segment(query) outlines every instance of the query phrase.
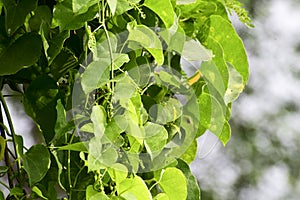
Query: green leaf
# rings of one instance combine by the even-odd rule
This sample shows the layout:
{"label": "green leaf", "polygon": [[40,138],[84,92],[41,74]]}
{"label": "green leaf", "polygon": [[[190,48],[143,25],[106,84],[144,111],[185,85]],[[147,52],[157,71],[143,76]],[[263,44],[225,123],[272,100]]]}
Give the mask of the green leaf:
{"label": "green leaf", "polygon": [[248,13],[246,9],[242,7],[243,5],[242,3],[236,0],[232,0],[230,1],[226,1],[226,6],[230,9],[234,10],[234,11],[237,15],[238,16],[240,21],[250,28],[254,28],[254,25],[253,25]]}
{"label": "green leaf", "polygon": [[159,154],[166,144],[166,142],[168,138],[168,134],[167,130],[163,126],[149,122],[144,126],[145,132],[145,141],[144,139],[145,146],[149,154],[154,157]]}
{"label": "green leaf", "polygon": [[67,125],[66,112],[63,105],[60,98],[59,100],[58,98],[56,106],[57,113],[57,116],[55,126],[55,130],[54,128],[56,135],[59,134],[57,135],[62,135],[61,133],[64,127]]}
{"label": "green leaf", "polygon": [[[72,51],[64,47],[54,59],[51,64],[50,68],[51,72],[54,77],[55,80],[59,80],[59,78],[60,78],[71,69],[78,66],[78,61],[76,57]],[[51,62],[51,59],[50,60]]]}
{"label": "green leaf", "polygon": [[176,4],[178,5],[182,5],[187,4],[195,3],[197,0],[176,0]]}
{"label": "green leaf", "polygon": [[118,101],[119,100],[124,99],[128,100],[129,99],[134,95],[136,91],[136,87],[133,83],[133,82],[129,77],[125,76],[125,77],[119,80],[116,84],[114,93],[113,98],[114,101]]}
{"label": "green leaf", "polygon": [[113,16],[114,15],[115,15],[116,10],[118,2],[118,0],[107,0],[109,6]]}
{"label": "green leaf", "polygon": [[55,35],[49,42],[49,48],[47,49],[47,53],[49,60],[49,64],[51,64],[54,59],[60,52],[63,48],[64,43],[66,39],[70,37],[70,31],[66,30]]}
{"label": "green leaf", "polygon": [[159,185],[164,193],[172,200],[181,200],[186,199],[187,195],[187,184],[186,179],[183,173],[178,169],[173,167],[169,167],[162,171],[163,174],[162,175],[160,180],[158,180]]}
{"label": "green leaf", "polygon": [[168,195],[164,193],[160,193],[154,197],[153,200],[170,200],[168,196],[166,196]]}
{"label": "green leaf", "polygon": [[5,150],[6,146],[6,141],[1,135],[0,137],[0,159],[1,161],[4,157]]}
{"label": "green leaf", "polygon": [[[216,133],[214,134],[219,134],[221,131],[220,127],[223,127],[224,119],[225,119],[222,108],[220,104],[215,97],[207,93],[203,92],[198,98],[199,107],[200,111],[200,122],[201,126],[205,127],[208,129],[212,129],[211,131]],[[218,133],[214,132],[218,130]]]}
{"label": "green leaf", "polygon": [[86,190],[86,199],[89,200],[107,200],[111,199],[107,197],[104,193],[105,192],[101,192],[95,191],[93,186],[91,185],[89,185]]}
{"label": "green leaf", "polygon": [[41,198],[46,200],[48,199],[44,196],[43,195],[42,191],[37,187],[35,185],[32,189],[32,193],[33,192],[39,196]]}
{"label": "green leaf", "polygon": [[138,86],[143,87],[147,85],[150,79],[151,75],[151,68],[146,58],[141,56],[141,57],[136,58],[136,61],[132,60],[132,61],[125,65],[129,75],[134,81]]}
{"label": "green leaf", "polygon": [[193,141],[189,147],[185,152],[180,158],[185,161],[185,162],[189,164],[193,161],[195,160],[197,152],[197,141],[196,139],[194,140]]}
{"label": "green leaf", "polygon": [[54,131],[56,122],[57,114],[56,107],[58,96],[58,92],[59,92],[57,84],[53,79],[48,76],[41,76],[34,80],[25,92],[24,99],[24,105],[26,113],[39,125],[43,133],[45,139],[48,144],[56,133]]}
{"label": "green leaf", "polygon": [[227,122],[225,122],[221,133],[219,137],[219,138],[223,144],[225,147],[226,145],[230,139],[231,135],[231,128],[229,123]]}
{"label": "green leaf", "polygon": [[101,193],[98,193],[88,198],[90,200],[109,200],[109,199],[105,194]]}
{"label": "green leaf", "polygon": [[187,61],[207,61],[213,58],[213,56],[212,51],[205,48],[199,41],[195,40],[189,40],[184,43],[184,49],[183,47],[182,57]]}
{"label": "green leaf", "polygon": [[[0,200],[5,200],[5,199],[4,195],[2,191],[0,191]],[[1,7],[0,5],[0,9],[3,9]],[[1,14],[1,13],[0,12],[0,14]]]}
{"label": "green leaf", "polygon": [[102,148],[102,143],[100,139],[101,138],[95,137],[90,140],[89,145],[88,165],[88,171],[93,171],[105,168],[114,164],[116,161],[118,157],[118,154],[114,148],[110,147]]}
{"label": "green leaf", "polygon": [[201,65],[200,69],[202,74],[207,82],[209,82],[219,93],[222,97],[224,97],[226,89],[227,89],[227,85],[224,85],[223,77],[221,73],[222,73],[213,61],[209,61],[207,62],[203,62]]}
{"label": "green leaf", "polygon": [[224,99],[225,103],[227,104],[236,100],[241,92],[242,92],[244,88],[243,79],[241,75],[237,72],[235,68],[234,68],[229,64],[228,63],[229,67],[229,80],[228,87],[225,94]]}
{"label": "green leaf", "polygon": [[31,186],[40,181],[46,174],[50,167],[50,155],[48,150],[44,145],[38,144],[33,146],[22,156],[22,157],[24,168],[28,175],[29,179],[29,183]]}
{"label": "green leaf", "polygon": [[34,12],[34,16],[32,16],[29,20],[29,24],[32,31],[36,31],[36,32],[40,31],[42,23],[47,24],[47,26],[50,26],[52,19],[52,14],[50,8],[48,6],[42,5],[37,7]]}
{"label": "green leaf", "polygon": [[[157,75],[157,76],[160,80],[164,82],[164,84],[175,86],[175,87],[180,88],[182,84],[179,78],[175,75],[171,73],[161,70],[162,71],[156,72],[155,71],[155,75]],[[157,80],[158,83],[161,81]]]}
{"label": "green leaf", "polygon": [[114,64],[113,69],[115,70],[119,69],[122,65],[129,62],[130,60],[127,54],[113,54],[113,61],[114,59],[113,66]]}
{"label": "green leaf", "polygon": [[174,121],[179,118],[182,114],[182,105],[179,100],[172,98],[171,98],[166,101],[167,102],[163,102],[160,104],[156,104],[152,106],[149,110],[149,115],[151,118],[153,122],[160,124],[166,124],[166,123]]}
{"label": "green leaf", "polygon": [[65,188],[62,182],[62,178],[61,178],[63,174],[63,166],[60,160],[59,155],[60,155],[58,151],[51,151],[52,154],[55,159],[56,162],[55,163],[57,166],[57,179],[56,179],[58,183],[61,188],[65,189]]}
{"label": "green leaf", "polygon": [[111,178],[116,184],[116,189],[118,190],[120,189],[120,185],[122,181],[126,179],[128,175],[128,170],[126,166],[119,163],[116,163],[114,164],[108,168],[108,172]]}
{"label": "green leaf", "polygon": [[211,37],[208,37],[206,41],[206,46],[207,48],[212,50],[214,55],[214,56],[212,60],[214,62],[215,66],[212,67],[217,67],[217,69],[222,77],[223,84],[226,90],[227,86],[228,88],[228,84],[229,76],[228,67],[225,60],[224,55],[223,49],[221,45],[221,44]]}
{"label": "green leaf", "polygon": [[86,12],[78,14],[73,12],[72,0],[65,0],[56,4],[54,8],[53,15],[53,24],[59,26],[60,30],[60,31],[67,30],[75,30],[80,28],[84,26],[85,22],[93,19],[96,15],[98,11],[98,5],[94,5],[88,8]]}
{"label": "green leaf", "polygon": [[[125,0],[116,0],[117,3],[116,10],[115,14],[118,15],[120,15],[127,11],[131,9],[133,9],[133,8],[132,4],[136,4],[140,2],[142,0],[129,0],[131,1]],[[113,0],[109,0],[111,1]]]}
{"label": "green leaf", "polygon": [[108,82],[110,78],[110,65],[111,63],[109,58],[105,58],[107,59],[100,59],[96,61],[94,61],[90,64],[87,67],[82,76],[81,82],[83,90],[84,90],[85,94],[87,94],[105,84],[108,83]]}
{"label": "green leaf", "polygon": [[176,166],[176,168],[180,169],[183,173],[187,181],[187,196],[186,200],[199,200],[201,199],[199,186],[198,185],[197,180],[193,174],[191,172],[189,167],[187,163],[180,159],[177,159],[178,163]]}
{"label": "green leaf", "polygon": [[13,187],[15,188],[10,189],[10,196],[22,196],[24,194],[22,188],[17,187]]}
{"label": "green leaf", "polygon": [[37,61],[41,54],[42,45],[42,41],[39,35],[34,33],[26,33],[20,37],[10,45],[4,50],[2,50],[0,57],[0,75],[8,75],[13,74],[17,72],[23,68],[28,67],[32,65]]}
{"label": "green leaf", "polygon": [[[128,41],[131,41],[136,43],[142,47],[144,47],[155,59],[158,64],[158,65],[162,65],[164,61],[164,58],[162,49],[162,45],[158,37],[153,30],[152,30],[148,27],[144,25],[133,25],[133,27],[129,26],[127,28],[129,32]],[[139,49],[139,47],[133,47],[133,46],[129,44],[129,48],[130,48],[134,49],[132,50]]]}
{"label": "green leaf", "polygon": [[72,0],[72,7],[73,13],[76,13],[76,15],[82,14],[87,12],[90,7],[98,3],[98,0]]}
{"label": "green leaf", "polygon": [[145,6],[147,7],[157,14],[164,23],[166,27],[166,28],[170,28],[174,23],[174,17],[175,15],[173,7],[170,0],[158,0],[160,1],[154,0],[145,0],[144,5]]}
{"label": "green leaf", "polygon": [[122,197],[129,200],[129,199],[142,200],[150,200],[152,199],[151,194],[142,178],[138,177],[140,176],[136,176],[133,178],[128,178],[122,181],[119,186],[118,194]]}
{"label": "green leaf", "polygon": [[6,30],[9,35],[13,35],[16,30],[22,25],[23,25],[28,14],[32,11],[37,7],[37,0],[20,0],[16,2],[17,1],[7,0],[3,0],[3,2],[5,9],[6,26]]}
{"label": "green leaf", "polygon": [[76,142],[78,143],[74,143],[59,147],[58,146],[58,150],[68,150],[82,152],[88,152],[87,148],[88,146],[88,142]]}
{"label": "green leaf", "polygon": [[249,73],[248,62],[246,52],[242,41],[240,37],[239,37],[231,23],[230,23],[226,20],[220,16],[216,15],[212,15],[210,18],[210,29],[209,36],[215,39],[222,47],[224,52],[224,56],[225,60],[229,63],[242,75],[244,85],[247,82]]}
{"label": "green leaf", "polygon": [[23,147],[24,149],[23,142],[23,137],[19,135],[15,135],[15,140],[16,150],[18,155],[21,156],[23,155]]}
{"label": "green leaf", "polygon": [[94,125],[94,135],[97,137],[101,138],[103,135],[105,131],[105,128],[107,124],[107,115],[104,107],[100,105],[96,105],[98,106],[93,106],[92,110],[91,119]]}

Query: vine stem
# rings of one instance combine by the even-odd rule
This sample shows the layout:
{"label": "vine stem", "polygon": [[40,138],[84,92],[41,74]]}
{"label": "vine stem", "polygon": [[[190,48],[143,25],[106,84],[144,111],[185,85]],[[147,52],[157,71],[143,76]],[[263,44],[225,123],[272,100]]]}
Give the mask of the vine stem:
{"label": "vine stem", "polygon": [[[9,167],[8,172],[8,181],[10,188],[13,188],[13,182],[11,178],[9,178],[13,176],[13,171],[12,171],[10,159],[9,154],[9,150],[7,144],[5,147],[4,158],[6,165],[7,166]],[[0,118],[1,124],[0,129],[1,135],[6,141],[6,136],[5,132],[9,133],[8,132],[8,131],[4,124],[3,123],[3,119],[2,110],[0,106]],[[5,184],[1,182],[2,185],[6,185]]]}
{"label": "vine stem", "polygon": [[11,133],[14,149],[16,155],[17,165],[17,170],[20,174],[21,165],[21,162],[20,157],[17,152],[16,141],[16,136],[12,120],[8,107],[2,93],[2,91],[0,91],[0,100],[2,104],[9,126],[10,130],[10,135]]}
{"label": "vine stem", "polygon": [[[108,44],[110,60],[111,60],[111,71],[110,78],[111,80],[114,79],[114,62],[112,49],[112,45],[110,39],[110,38],[105,22],[106,14],[105,9],[107,5],[106,6],[103,0],[100,2],[102,3],[101,8],[102,6],[102,10],[100,11],[100,5],[99,6],[99,15],[102,17],[100,19],[99,17],[99,22],[102,26],[106,36]],[[114,93],[114,83],[112,82],[110,82],[110,86],[112,94]],[[112,105],[110,105],[110,116],[112,116]],[[100,13],[101,11],[102,15],[100,15]]]}

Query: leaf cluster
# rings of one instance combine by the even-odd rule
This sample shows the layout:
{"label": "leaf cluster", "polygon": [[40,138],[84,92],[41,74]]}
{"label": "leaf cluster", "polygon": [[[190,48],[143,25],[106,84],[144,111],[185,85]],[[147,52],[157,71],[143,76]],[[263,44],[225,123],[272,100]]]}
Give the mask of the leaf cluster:
{"label": "leaf cluster", "polygon": [[[20,94],[27,115],[31,117],[39,129],[43,138],[43,143],[34,145],[27,149],[23,144],[23,137],[14,132],[13,124],[4,98],[1,91],[1,102],[9,127],[5,126],[1,114],[0,158],[5,160],[6,165],[0,167],[0,176],[8,176],[8,184],[1,182],[9,191],[9,199],[88,199],[167,200],[200,199],[200,191],[196,180],[187,165],[195,159],[197,148],[196,139],[208,130],[215,134],[225,146],[229,140],[231,132],[229,122],[232,102],[239,96],[248,80],[248,65],[247,56],[242,42],[228,18],[229,10],[233,9],[239,14],[241,21],[250,24],[246,12],[234,1],[210,0],[16,0],[0,0],[0,76],[1,89],[5,84]],[[4,194],[0,191],[0,199],[4,199]]]}

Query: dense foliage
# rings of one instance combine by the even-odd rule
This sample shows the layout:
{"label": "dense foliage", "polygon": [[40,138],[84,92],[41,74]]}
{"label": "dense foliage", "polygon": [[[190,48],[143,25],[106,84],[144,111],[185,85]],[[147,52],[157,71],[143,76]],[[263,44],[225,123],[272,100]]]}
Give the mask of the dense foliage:
{"label": "dense foliage", "polygon": [[[231,104],[243,90],[248,78],[248,63],[243,44],[228,18],[228,14],[234,9],[245,24],[251,26],[248,16],[236,1],[230,0],[101,0],[0,0],[0,62],[1,88],[7,83],[11,89],[23,94],[23,102],[26,113],[34,120],[44,138],[44,143],[24,148],[22,136],[15,133],[5,99],[1,92],[0,99],[9,126],[4,125],[2,116],[0,143],[0,158],[5,160],[6,165],[1,167],[1,176],[8,175],[8,185],[0,182],[7,187],[11,199],[120,199],[191,200],[200,199],[200,191],[195,178],[190,171],[188,164],[195,159],[197,148],[196,139],[208,130],[214,133],[225,146],[230,138],[230,127],[228,121],[230,117]],[[4,199],[4,194],[0,191],[0,199]]]}

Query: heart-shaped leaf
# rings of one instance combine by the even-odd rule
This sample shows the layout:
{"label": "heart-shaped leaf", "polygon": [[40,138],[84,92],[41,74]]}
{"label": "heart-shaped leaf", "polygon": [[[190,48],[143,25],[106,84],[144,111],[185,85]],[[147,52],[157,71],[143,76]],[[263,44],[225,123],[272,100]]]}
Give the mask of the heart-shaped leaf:
{"label": "heart-shaped leaf", "polygon": [[50,167],[50,155],[48,150],[44,145],[38,144],[33,146],[22,156],[22,157],[24,168],[27,173],[29,178],[29,182],[31,186],[38,182],[45,176],[47,172]]}
{"label": "heart-shaped leaf", "polygon": [[42,41],[40,36],[38,34],[32,33],[26,33],[20,37],[10,45],[4,50],[2,50],[0,57],[0,75],[7,75],[14,74],[23,68],[28,67],[32,65],[37,61],[41,54],[42,45]]}

